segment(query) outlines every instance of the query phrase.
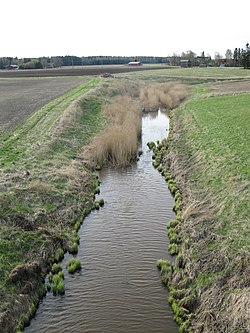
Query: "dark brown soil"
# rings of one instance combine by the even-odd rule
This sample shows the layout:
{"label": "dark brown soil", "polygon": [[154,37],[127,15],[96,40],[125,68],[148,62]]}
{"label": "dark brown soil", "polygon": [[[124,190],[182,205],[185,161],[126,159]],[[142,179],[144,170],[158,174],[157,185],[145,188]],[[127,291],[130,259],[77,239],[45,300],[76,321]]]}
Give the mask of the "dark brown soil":
{"label": "dark brown soil", "polygon": [[136,67],[125,65],[115,65],[111,66],[105,65],[107,66],[88,66],[70,67],[65,67],[53,69],[29,70],[21,70],[5,71],[7,70],[0,71],[0,78],[35,77],[53,77],[58,76],[81,76],[96,75],[100,75],[107,72],[111,74],[120,73],[130,72],[135,71],[143,71],[148,70],[165,69],[170,67],[168,66],[161,65],[157,66],[147,66],[147,65]]}
{"label": "dark brown soil", "polygon": [[25,119],[33,112],[49,102],[75,87],[87,80],[83,77],[66,77],[40,78],[36,78],[22,78],[0,79],[0,133],[10,129],[16,126]]}

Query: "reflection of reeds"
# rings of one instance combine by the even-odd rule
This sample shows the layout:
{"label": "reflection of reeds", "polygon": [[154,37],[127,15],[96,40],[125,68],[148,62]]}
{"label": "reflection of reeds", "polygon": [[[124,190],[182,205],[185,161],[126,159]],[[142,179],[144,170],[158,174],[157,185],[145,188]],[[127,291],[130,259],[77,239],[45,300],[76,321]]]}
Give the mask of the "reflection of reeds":
{"label": "reflection of reeds", "polygon": [[143,109],[147,111],[158,109],[159,107],[163,107],[169,109],[176,107],[187,95],[187,88],[183,84],[171,83],[163,83],[161,84],[156,84],[145,87],[140,90],[140,99],[143,105]]}
{"label": "reflection of reeds", "polygon": [[111,120],[111,124],[104,129],[95,139],[91,147],[91,156],[94,163],[102,165],[110,163],[114,165],[124,166],[130,163],[131,161],[137,154],[138,142],[141,132],[141,109],[139,103],[126,96],[117,96],[112,103],[104,106],[102,112],[104,116]]}

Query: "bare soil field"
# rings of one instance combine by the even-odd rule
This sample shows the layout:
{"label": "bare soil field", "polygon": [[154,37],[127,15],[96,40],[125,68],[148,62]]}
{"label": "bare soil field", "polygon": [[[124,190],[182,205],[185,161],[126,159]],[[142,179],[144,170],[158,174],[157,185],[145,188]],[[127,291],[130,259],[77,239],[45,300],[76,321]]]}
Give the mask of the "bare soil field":
{"label": "bare soil field", "polygon": [[74,76],[78,76],[99,75],[107,72],[111,74],[137,71],[153,70],[160,69],[165,69],[170,67],[163,65],[156,66],[158,65],[147,65],[136,67],[131,67],[127,65],[107,65],[103,66],[88,66],[70,67],[66,67],[51,69],[27,70],[16,70],[10,71],[4,70],[0,71],[0,78],[35,77],[43,77]]}
{"label": "bare soil field", "polygon": [[250,80],[239,80],[241,81],[237,81],[218,83],[212,84],[209,89],[210,92],[215,92],[221,94],[226,94],[231,93],[229,94],[235,93],[246,92],[250,92]]}
{"label": "bare soil field", "polygon": [[33,112],[49,102],[75,87],[86,81],[86,78],[80,77],[55,77],[51,78],[22,78],[0,79],[0,134],[16,126],[25,119]]}

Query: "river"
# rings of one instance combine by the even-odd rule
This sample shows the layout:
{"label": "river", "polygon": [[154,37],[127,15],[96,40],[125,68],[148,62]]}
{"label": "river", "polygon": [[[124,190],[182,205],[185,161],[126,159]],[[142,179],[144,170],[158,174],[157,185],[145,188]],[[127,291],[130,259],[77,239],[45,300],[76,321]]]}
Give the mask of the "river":
{"label": "river", "polygon": [[[82,271],[71,276],[65,271],[65,296],[54,296],[49,292],[41,302],[36,315],[32,320],[30,326],[25,329],[25,333],[60,333],[64,332],[87,333],[177,333],[178,329],[173,319],[173,314],[167,300],[168,296],[166,288],[161,284],[159,271],[156,266],[157,259],[166,258],[171,260],[168,254],[168,241],[166,227],[167,221],[175,216],[172,210],[174,202],[164,179],[152,165],[151,153],[145,144],[149,141],[162,140],[168,133],[169,120],[168,115],[160,111],[144,114],[142,121],[142,149],[143,153],[138,161],[126,169],[121,170],[105,169],[100,172],[101,183],[100,190],[100,197],[104,199],[105,203],[104,207],[97,211],[93,211],[85,220],[79,232],[80,240],[78,255],[82,265]],[[63,268],[71,256],[67,254],[63,262]]]}

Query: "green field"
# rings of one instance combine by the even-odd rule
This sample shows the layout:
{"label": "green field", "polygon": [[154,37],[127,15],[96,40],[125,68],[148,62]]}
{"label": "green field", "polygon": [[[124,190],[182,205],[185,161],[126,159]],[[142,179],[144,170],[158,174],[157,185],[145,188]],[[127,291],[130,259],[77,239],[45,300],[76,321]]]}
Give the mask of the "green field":
{"label": "green field", "polygon": [[191,68],[183,68],[178,67],[174,68],[170,68],[162,70],[142,72],[137,72],[126,74],[122,74],[120,75],[143,80],[163,82],[166,80],[172,79],[176,80],[182,80],[187,83],[195,83],[222,80],[250,79],[250,72],[241,68],[227,68],[213,67],[201,68],[197,67]]}
{"label": "green field", "polygon": [[[246,332],[249,328],[249,301],[250,291],[249,287],[250,247],[250,198],[249,194],[250,182],[250,133],[249,129],[250,119],[250,94],[243,93],[231,95],[215,96],[210,96],[207,92],[206,86],[195,87],[188,101],[173,113],[173,138],[167,159],[171,161],[171,173],[176,179],[176,185],[180,190],[183,198],[181,223],[175,227],[175,231],[182,240],[174,272],[173,283],[170,287],[173,307],[176,316],[178,305],[182,308],[184,303],[195,317],[183,315],[182,319],[176,319],[184,326],[191,321],[190,331],[199,332],[203,330],[223,332],[227,326],[228,332]],[[186,263],[184,269],[179,267],[180,259]],[[205,315],[208,311],[215,316],[212,320]],[[186,295],[183,300],[175,296],[180,294]],[[182,279],[176,280],[178,275],[182,273]],[[236,311],[237,307],[241,307],[241,313]]]}
{"label": "green field", "polygon": [[[187,103],[183,108],[179,110],[178,114],[182,121],[186,124],[183,128],[185,132],[185,137],[183,138],[188,146],[188,153],[192,155],[196,153],[200,154],[200,164],[193,171],[190,180],[201,192],[207,189],[213,193],[213,197],[217,199],[215,204],[224,205],[220,210],[220,222],[217,226],[217,231],[226,237],[225,243],[235,251],[245,251],[247,246],[250,252],[249,219],[250,213],[249,206],[250,156],[250,133],[249,129],[250,119],[250,94],[244,94],[236,96],[222,96],[199,100]],[[189,118],[188,122],[184,122],[187,117]],[[234,239],[233,243],[227,240]]]}

